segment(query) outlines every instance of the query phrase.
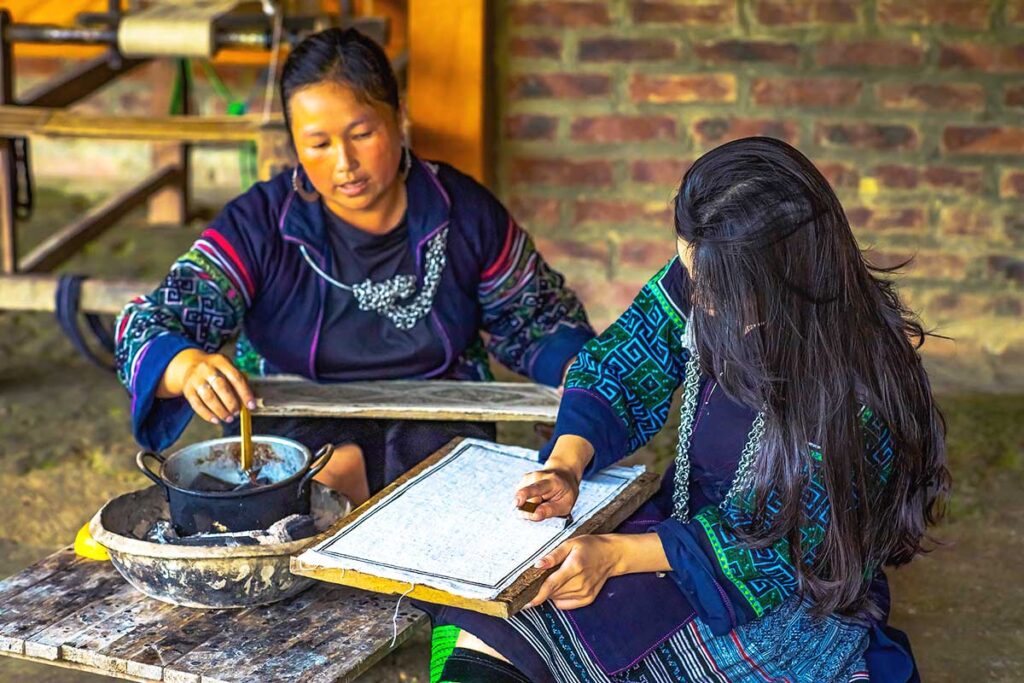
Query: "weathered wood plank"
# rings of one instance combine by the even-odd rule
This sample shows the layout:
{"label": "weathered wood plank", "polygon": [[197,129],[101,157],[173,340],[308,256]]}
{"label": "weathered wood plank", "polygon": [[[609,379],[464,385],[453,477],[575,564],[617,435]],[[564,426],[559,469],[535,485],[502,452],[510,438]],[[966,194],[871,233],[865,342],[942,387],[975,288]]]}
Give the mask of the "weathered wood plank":
{"label": "weathered wood plank", "polygon": [[135,629],[99,653],[113,660],[127,662],[126,669],[129,674],[157,678],[163,675],[164,666],[176,661],[214,635],[227,629],[238,612],[231,610],[212,611],[183,608],[170,605],[163,605],[166,610],[158,620]]}
{"label": "weathered wood plank", "polygon": [[268,634],[280,633],[279,626],[284,623],[286,629],[302,629],[325,617],[320,600],[323,594],[307,591],[299,595],[269,608],[245,610],[230,622],[230,628],[216,634],[175,662],[164,666],[166,680],[171,672],[182,674],[200,673],[204,676],[217,677],[231,671],[251,658],[259,658],[264,647],[273,641],[268,638]]}
{"label": "weathered wood plank", "polygon": [[59,573],[65,572],[77,562],[82,562],[69,547],[48,556],[18,573],[0,581],[0,614],[2,611],[4,602],[13,596],[19,594],[29,587],[46,580]]}
{"label": "weathered wood plank", "polygon": [[45,240],[19,261],[19,272],[49,272],[75,254],[86,244],[100,235],[137,207],[144,203],[146,199],[166,185],[180,183],[185,173],[178,166],[165,166],[157,170],[136,186],[115,195]]}
{"label": "weathered wood plank", "polygon": [[143,596],[120,612],[71,638],[61,648],[61,658],[84,665],[110,675],[131,675],[159,680],[163,673],[161,660],[141,662],[117,654],[119,648],[136,650],[145,646],[147,638],[158,637],[174,630],[193,611],[180,608]]}
{"label": "weathered wood plank", "polygon": [[60,658],[61,647],[78,634],[91,628],[130,606],[144,597],[127,583],[122,581],[122,585],[112,587],[112,592],[104,596],[99,596],[92,602],[85,605],[80,609],[53,623],[26,638],[25,655],[46,659],[53,660]]}
{"label": "weathered wood plank", "polygon": [[97,562],[88,572],[67,571],[56,575],[50,580],[36,584],[3,603],[0,608],[0,651],[24,652],[25,641],[39,631],[107,594],[123,584],[123,580],[108,562]]}
{"label": "weathered wood plank", "polygon": [[491,382],[466,382],[435,380],[412,381],[400,380],[318,384],[291,375],[252,380],[258,406],[253,414],[282,416],[291,415],[330,417],[396,418],[404,419],[489,421],[522,421],[555,423],[560,397],[556,389],[531,383]]}
{"label": "weathered wood plank", "polygon": [[[58,280],[58,276],[21,274],[19,275],[0,275],[0,310],[17,310],[51,312],[55,311],[55,296]],[[157,283],[127,280],[111,280],[87,279],[82,283],[80,301],[80,310],[89,313],[119,314],[130,300],[153,290]]]}
{"label": "weathered wood plank", "polygon": [[345,587],[330,586],[316,597],[312,609],[271,629],[261,643],[259,658],[241,659],[228,669],[212,668],[203,674],[203,680],[238,681],[264,680],[283,681],[303,681],[315,672],[330,666],[338,679],[351,675],[363,665],[366,658],[375,655],[382,657],[391,650],[391,643],[397,632],[396,644],[406,637],[405,633],[426,616],[406,603],[399,608],[397,621],[392,621],[397,601],[393,598]]}
{"label": "weathered wood plank", "polygon": [[0,137],[18,137],[31,134],[52,137],[63,137],[160,141],[219,145],[259,140],[262,133],[268,129],[283,129],[283,119],[279,116],[266,125],[260,115],[235,116],[132,116],[92,114],[82,113],[78,111],[7,105],[0,107]]}

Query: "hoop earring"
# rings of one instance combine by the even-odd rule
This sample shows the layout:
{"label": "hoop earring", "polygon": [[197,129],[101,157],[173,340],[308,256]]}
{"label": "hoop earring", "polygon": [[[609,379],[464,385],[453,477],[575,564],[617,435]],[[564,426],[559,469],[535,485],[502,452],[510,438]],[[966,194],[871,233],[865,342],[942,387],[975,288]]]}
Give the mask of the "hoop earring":
{"label": "hoop earring", "polygon": [[293,168],[291,182],[293,190],[304,200],[308,202],[313,202],[319,200],[319,195],[316,191],[310,192],[305,189],[302,182],[298,179],[298,166]]}

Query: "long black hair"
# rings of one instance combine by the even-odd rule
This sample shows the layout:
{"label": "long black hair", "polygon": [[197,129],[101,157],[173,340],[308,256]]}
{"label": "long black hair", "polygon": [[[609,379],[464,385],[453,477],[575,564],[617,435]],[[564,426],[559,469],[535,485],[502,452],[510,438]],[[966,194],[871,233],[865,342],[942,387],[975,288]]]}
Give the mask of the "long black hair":
{"label": "long black hair", "polygon": [[355,29],[329,28],[304,38],[290,53],[283,67],[280,84],[280,91],[286,123],[290,132],[290,99],[294,93],[306,87],[331,82],[349,87],[364,102],[386,103],[397,115],[400,105],[397,79],[385,52],[375,41]]}
{"label": "long black hair", "polygon": [[[941,515],[949,483],[945,452],[945,426],[917,351],[927,335],[917,318],[902,304],[893,283],[884,277],[890,270],[872,267],[859,249],[841,205],[825,178],[803,154],[780,140],[756,136],[727,143],[700,157],[683,177],[675,202],[675,232],[692,249],[694,302],[692,319],[703,371],[716,378],[730,397],[766,415],[766,431],[755,469],[752,523],[738,531],[747,544],[763,548],[786,538],[804,593],[820,613],[874,611],[865,581],[881,564],[904,564],[921,552],[925,529]],[[825,535],[811,563],[804,562],[799,529],[804,519],[803,499],[812,467],[809,443],[821,449],[820,475],[830,500],[830,514]],[[865,405],[881,417],[892,432],[895,460],[884,486],[868,463],[858,414]],[[768,511],[767,501],[772,492],[781,504]]]}

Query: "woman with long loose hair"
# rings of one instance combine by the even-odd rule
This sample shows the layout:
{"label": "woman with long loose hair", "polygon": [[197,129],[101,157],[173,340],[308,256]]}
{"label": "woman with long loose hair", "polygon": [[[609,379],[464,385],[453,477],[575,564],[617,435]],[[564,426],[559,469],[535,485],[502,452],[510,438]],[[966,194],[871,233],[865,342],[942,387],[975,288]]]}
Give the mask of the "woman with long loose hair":
{"label": "woman with long loose hair", "polygon": [[682,179],[674,204],[678,255],[643,287],[633,304],[606,332],[587,344],[571,370],[544,468],[528,476],[515,493],[516,503],[539,502],[533,520],[566,514],[573,508],[582,476],[616,462],[645,443],[665,425],[673,395],[681,385],[682,404],[676,456],[658,495],[613,534],[584,536],[566,542],[537,564],[553,570],[529,607],[506,622],[448,608],[432,608],[435,623],[462,627],[440,679],[466,682],[489,667],[511,680],[552,681],[785,681],[913,680],[917,673],[904,635],[886,626],[888,595],[882,567],[904,565],[921,551],[926,527],[937,519],[948,488],[943,423],[917,350],[926,335],[883,271],[870,266],[860,251],[839,201],[820,172],[797,149],[772,138],[748,138],[722,145],[697,160]]}

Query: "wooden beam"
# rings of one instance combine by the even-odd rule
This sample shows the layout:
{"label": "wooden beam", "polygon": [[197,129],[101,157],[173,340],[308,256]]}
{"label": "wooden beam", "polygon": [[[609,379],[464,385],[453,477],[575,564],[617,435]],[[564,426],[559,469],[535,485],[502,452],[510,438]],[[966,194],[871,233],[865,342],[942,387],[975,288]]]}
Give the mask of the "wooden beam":
{"label": "wooden beam", "polygon": [[0,106],[0,137],[19,137],[29,135],[52,137],[66,137],[178,142],[201,144],[226,144],[259,140],[262,133],[270,129],[284,129],[283,121],[279,116],[265,126],[260,115],[236,116],[137,116],[97,115],[35,107]]}
{"label": "wooden beam", "polygon": [[19,99],[19,103],[24,106],[55,108],[66,107],[88,96],[114,79],[129,72],[136,67],[144,64],[149,60],[123,58],[121,67],[117,69],[111,67],[109,55],[104,54],[80,65],[68,72],[46,82],[36,87]]}
{"label": "wooden beam", "polygon": [[409,33],[408,102],[412,124],[412,142],[417,152],[425,158],[443,160],[487,185],[493,177],[489,154],[487,100],[485,90],[487,80],[487,0],[409,0]]}
{"label": "wooden beam", "polygon": [[[0,136],[0,273],[14,273],[17,268],[17,240],[14,209],[17,173],[15,168],[14,145],[11,139]],[[0,106],[13,103],[14,76],[11,44],[4,36],[6,27],[11,23],[11,16],[7,9],[0,9]]]}
{"label": "wooden beam", "polygon": [[[190,145],[178,143],[152,143],[151,148],[153,167],[157,168],[169,165],[176,166],[182,170],[176,182],[167,184],[159,191],[150,196],[147,205],[147,223],[155,224],[185,225],[191,217],[191,205],[189,189],[191,171],[190,169]],[[156,82],[176,82],[174,89],[179,91],[180,102],[165,102],[157,96],[153,103],[156,108],[151,111],[155,114],[168,111],[170,105],[179,107],[170,113],[187,116],[194,113],[191,106],[192,95],[189,75],[190,63],[186,60],[155,60],[149,69],[149,76]]]}
{"label": "wooden beam", "polygon": [[19,271],[24,272],[48,272],[68,259],[84,245],[101,234],[132,210],[140,205],[161,188],[181,180],[182,170],[175,166],[167,166],[156,171],[138,185],[109,199],[43,242],[19,262]]}
{"label": "wooden beam", "polygon": [[[24,275],[0,275],[0,310],[51,312],[55,311],[55,299],[58,277],[51,275]],[[152,291],[157,283],[129,280],[110,280],[88,279],[82,283],[80,298],[80,310],[88,313],[117,314],[121,312],[126,304],[136,297]]]}

